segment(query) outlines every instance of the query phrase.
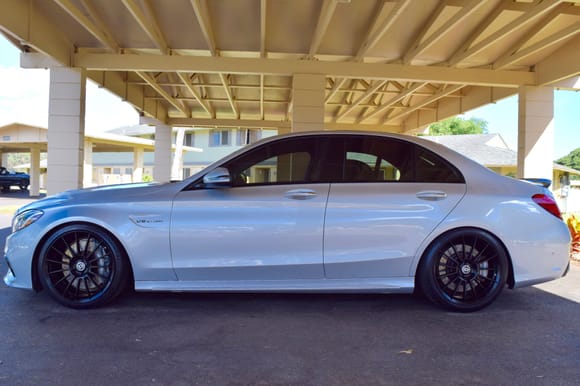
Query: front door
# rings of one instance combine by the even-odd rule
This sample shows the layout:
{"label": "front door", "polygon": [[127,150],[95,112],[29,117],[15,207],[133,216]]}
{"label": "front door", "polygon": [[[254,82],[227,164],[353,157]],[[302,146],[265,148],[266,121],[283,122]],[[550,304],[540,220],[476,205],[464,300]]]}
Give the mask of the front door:
{"label": "front door", "polygon": [[174,267],[179,280],[188,281],[211,280],[274,280],[319,279],[324,277],[322,259],[323,226],[325,210],[330,184],[313,181],[311,177],[320,144],[315,141],[288,139],[263,145],[224,164],[231,174],[231,186],[217,188],[195,183],[177,195],[174,201],[171,222],[171,248]]}

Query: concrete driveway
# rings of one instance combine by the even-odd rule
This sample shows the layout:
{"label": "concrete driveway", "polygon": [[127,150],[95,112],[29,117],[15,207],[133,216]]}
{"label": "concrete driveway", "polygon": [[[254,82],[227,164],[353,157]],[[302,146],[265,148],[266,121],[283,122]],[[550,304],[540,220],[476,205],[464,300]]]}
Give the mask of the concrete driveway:
{"label": "concrete driveway", "polygon": [[[128,294],[111,306],[95,310],[77,311],[58,306],[44,293],[36,294],[0,286],[0,384],[13,385],[208,385],[515,385],[577,385],[580,378],[580,266],[574,266],[567,277],[544,285],[512,291],[507,289],[493,305],[477,313],[459,314],[445,312],[414,296],[387,295],[189,294]],[[0,247],[9,231],[10,216],[0,213]],[[0,209],[8,202],[0,197]],[[7,267],[2,263],[0,270],[3,276]]]}

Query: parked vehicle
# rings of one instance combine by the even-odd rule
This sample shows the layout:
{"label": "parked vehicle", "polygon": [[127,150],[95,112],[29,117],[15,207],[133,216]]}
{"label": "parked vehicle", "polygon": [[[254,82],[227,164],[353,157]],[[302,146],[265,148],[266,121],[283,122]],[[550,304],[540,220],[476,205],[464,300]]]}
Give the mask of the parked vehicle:
{"label": "parked vehicle", "polygon": [[109,186],[66,192],[37,201],[18,210],[13,220],[13,232],[6,240],[6,257],[9,268],[4,280],[10,286],[37,290],[46,289],[55,300],[69,307],[85,308],[107,304],[129,286],[141,291],[260,291],[411,293],[417,288],[432,301],[454,311],[475,311],[492,303],[506,285],[513,289],[559,278],[568,271],[570,235],[551,194],[544,186],[504,177],[447,148],[421,138],[390,134],[350,132],[317,132],[266,138],[217,162],[184,181],[165,184],[144,184]]}
{"label": "parked vehicle", "polygon": [[22,190],[27,190],[30,183],[30,177],[28,174],[19,172],[12,172],[4,167],[0,167],[0,188],[2,192],[8,192],[12,186],[16,186]]}

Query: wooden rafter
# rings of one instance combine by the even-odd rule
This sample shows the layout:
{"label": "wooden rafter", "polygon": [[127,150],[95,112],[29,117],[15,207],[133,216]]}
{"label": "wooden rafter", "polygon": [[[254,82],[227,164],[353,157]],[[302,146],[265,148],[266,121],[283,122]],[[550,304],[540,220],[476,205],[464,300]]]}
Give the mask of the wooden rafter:
{"label": "wooden rafter", "polygon": [[378,90],[386,84],[386,79],[381,81],[375,81],[374,84],[369,85],[369,88],[337,116],[336,119],[337,122],[342,119],[351,112],[365,100],[371,96]]}
{"label": "wooden rafter", "polygon": [[162,54],[167,55],[169,52],[169,48],[163,35],[155,19],[149,3],[145,0],[144,4],[145,6],[145,11],[133,0],[122,0],[123,3],[144,31],[155,44]]}
{"label": "wooden rafter", "polygon": [[261,0],[260,7],[260,55],[262,58],[266,57],[266,43],[267,13],[267,0]]}
{"label": "wooden rafter", "polygon": [[387,118],[382,124],[386,124],[395,120],[401,118],[434,102],[449,95],[462,89],[466,85],[453,85],[445,88],[436,94],[418,103],[417,105],[411,106],[400,113],[394,116]]}
{"label": "wooden rafter", "polygon": [[140,77],[146,82],[160,95],[168,102],[183,114],[187,117],[191,117],[191,111],[179,101],[175,99],[164,90],[157,82],[153,77],[145,72],[137,71],[136,70],[136,74]]}
{"label": "wooden rafter", "polygon": [[337,5],[338,1],[336,0],[324,0],[321,9],[318,20],[312,40],[309,51],[309,56],[315,56],[318,50],[329,25]]}
{"label": "wooden rafter", "polygon": [[389,108],[390,108],[395,104],[425,85],[425,83],[421,82],[413,84],[404,91],[397,95],[393,97],[366,116],[361,117],[357,123],[362,123],[375,116],[380,114]]}
{"label": "wooden rafter", "polygon": [[470,58],[485,49],[498,40],[517,30],[526,26],[533,21],[550,11],[555,7],[559,5],[563,0],[544,0],[544,1],[534,6],[527,12],[522,15],[512,22],[504,26],[476,44],[466,49],[461,50],[457,52],[452,56],[449,65],[454,66]]}
{"label": "wooden rafter", "polygon": [[235,115],[239,120],[240,116],[240,113],[238,108],[234,100],[234,95],[233,97],[232,91],[229,86],[229,76],[227,76],[220,72],[219,76],[221,80],[225,90],[228,100],[233,111]]}
{"label": "wooden rafter", "polygon": [[517,52],[513,53],[510,55],[506,55],[498,59],[493,65],[493,69],[501,69],[507,67],[507,66],[525,58],[558,43],[575,35],[580,33],[580,21],[530,46]]}
{"label": "wooden rafter", "polygon": [[[102,44],[106,47],[115,52],[119,52],[119,46],[111,34],[102,28],[102,23],[100,20],[94,21],[88,17],[79,9],[75,6],[71,0],[55,0],[56,3],[62,8],[86,30]],[[94,18],[96,14],[94,10],[88,9]],[[101,24],[100,28],[98,24]]]}
{"label": "wooden rafter", "polygon": [[381,12],[378,12],[372,25],[368,30],[365,38],[359,48],[355,57],[355,60],[359,61],[366,56],[369,50],[371,50],[384,35],[394,24],[409,4],[411,0],[399,0],[389,14],[384,20],[380,20],[378,16],[382,13],[382,8],[386,6],[387,2],[383,2]]}
{"label": "wooden rafter", "polygon": [[191,4],[195,12],[195,15],[200,26],[203,35],[210,52],[213,56],[217,55],[217,50],[215,41],[215,37],[211,25],[210,15],[208,10],[206,1],[202,0],[191,0]]}
{"label": "wooden rafter", "polygon": [[441,2],[440,4],[427,23],[420,35],[412,46],[413,48],[404,55],[403,62],[405,63],[409,63],[420,54],[439,41],[456,25],[472,14],[486,2],[479,0],[471,0],[465,4],[465,6],[452,17],[442,25],[427,38],[424,37],[428,31],[438,18],[446,6],[446,2]]}
{"label": "wooden rafter", "polygon": [[209,115],[213,118],[215,117],[215,113],[209,102],[203,99],[201,95],[198,91],[194,89],[188,77],[183,73],[177,73],[177,74],[181,81],[186,87],[190,93],[194,96],[195,100],[200,104]]}

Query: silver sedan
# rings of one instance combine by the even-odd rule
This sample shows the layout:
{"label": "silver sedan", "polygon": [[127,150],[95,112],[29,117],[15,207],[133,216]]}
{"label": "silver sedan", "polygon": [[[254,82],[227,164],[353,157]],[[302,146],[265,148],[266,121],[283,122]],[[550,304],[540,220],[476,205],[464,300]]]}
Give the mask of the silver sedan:
{"label": "silver sedan", "polygon": [[433,302],[455,311],[474,311],[489,305],[505,287],[516,288],[562,277],[568,268],[570,235],[552,196],[545,186],[503,177],[449,149],[421,138],[388,134],[351,132],[322,132],[287,135],[266,139],[224,158],[186,180],[167,184],[130,184],[63,192],[18,209],[4,250],[9,269],[4,280],[9,286],[46,291],[57,301],[74,309],[106,305],[130,286],[139,291],[237,291],[358,292],[410,293],[418,289]]}

